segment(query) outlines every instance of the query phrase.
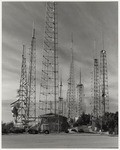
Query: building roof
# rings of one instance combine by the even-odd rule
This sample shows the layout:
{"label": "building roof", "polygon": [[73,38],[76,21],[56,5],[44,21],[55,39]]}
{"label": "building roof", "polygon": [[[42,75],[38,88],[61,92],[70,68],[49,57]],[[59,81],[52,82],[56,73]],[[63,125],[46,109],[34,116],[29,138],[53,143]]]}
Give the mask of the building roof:
{"label": "building roof", "polygon": [[41,118],[47,118],[58,117],[64,118],[68,119],[64,116],[52,113],[48,113],[50,114],[45,114],[38,116]]}

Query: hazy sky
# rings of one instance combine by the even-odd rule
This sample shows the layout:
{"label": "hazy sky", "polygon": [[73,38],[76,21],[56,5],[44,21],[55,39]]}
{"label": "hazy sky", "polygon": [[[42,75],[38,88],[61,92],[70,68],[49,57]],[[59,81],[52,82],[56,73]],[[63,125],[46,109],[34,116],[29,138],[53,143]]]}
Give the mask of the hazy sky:
{"label": "hazy sky", "polygon": [[[58,5],[58,42],[59,61],[60,69],[62,70],[63,86],[63,97],[66,98],[67,84],[67,80],[69,77],[70,66],[71,56],[71,31],[73,34],[74,61],[75,65],[75,77],[76,85],[79,81],[79,71],[81,66],[82,76],[82,82],[85,88],[85,101],[87,105],[87,112],[90,112],[91,88],[91,72],[93,68],[93,57],[100,58],[100,52],[103,48],[102,39],[102,30],[104,33],[104,47],[107,52],[108,74],[109,93],[110,103],[110,111],[116,111],[118,107],[118,6],[117,2],[59,2]],[[30,47],[31,38],[32,34],[32,25],[33,21],[35,22],[37,45],[37,102],[39,98],[40,71],[41,70],[42,54],[44,36],[45,14],[45,3],[41,2],[2,2],[2,121],[9,121],[13,119],[11,114],[10,107],[10,103],[16,100],[17,90],[19,87],[20,76],[21,66],[22,45],[25,44],[26,46],[27,54]],[[97,51],[95,53],[94,46],[94,40],[96,40],[96,47]]]}

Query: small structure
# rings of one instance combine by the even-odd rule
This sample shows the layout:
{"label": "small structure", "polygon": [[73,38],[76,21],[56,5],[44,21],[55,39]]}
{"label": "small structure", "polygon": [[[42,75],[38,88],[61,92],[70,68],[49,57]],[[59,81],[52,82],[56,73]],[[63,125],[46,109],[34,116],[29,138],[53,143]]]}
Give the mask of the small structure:
{"label": "small structure", "polygon": [[39,118],[41,126],[41,130],[49,130],[49,132],[57,132],[66,131],[67,130],[69,126],[67,120],[67,118],[61,115],[50,113],[48,114],[46,114],[39,116]]}

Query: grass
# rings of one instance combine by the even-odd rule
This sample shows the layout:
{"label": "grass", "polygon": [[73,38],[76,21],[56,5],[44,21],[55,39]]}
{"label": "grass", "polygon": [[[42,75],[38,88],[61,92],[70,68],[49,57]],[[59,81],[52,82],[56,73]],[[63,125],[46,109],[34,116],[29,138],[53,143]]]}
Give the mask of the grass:
{"label": "grass", "polygon": [[46,135],[44,134],[32,134],[34,135],[28,134],[15,134],[3,135],[2,138],[2,148],[117,148],[118,146],[118,137],[109,136],[105,135],[83,133],[77,134],[78,133],[72,134],[62,133],[56,134],[58,133],[54,133]]}

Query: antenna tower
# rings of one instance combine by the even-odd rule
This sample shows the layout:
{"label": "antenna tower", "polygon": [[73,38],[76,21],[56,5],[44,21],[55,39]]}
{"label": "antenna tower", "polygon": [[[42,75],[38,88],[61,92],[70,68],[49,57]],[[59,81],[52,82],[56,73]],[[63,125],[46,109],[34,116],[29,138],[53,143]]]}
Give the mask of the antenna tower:
{"label": "antenna tower", "polygon": [[54,2],[47,2],[46,5],[46,19],[45,26],[44,45],[43,51],[42,70],[41,76],[40,91],[40,98],[39,102],[40,114],[43,113],[55,113],[56,115],[58,108],[58,103],[59,99],[58,95],[59,91],[58,70],[58,34],[57,9],[57,4]]}
{"label": "antenna tower", "polygon": [[109,110],[109,102],[108,87],[108,80],[107,65],[107,59],[106,52],[105,50],[101,50],[100,55],[100,113],[102,117],[105,113],[106,112],[110,111]]}
{"label": "antenna tower", "polygon": [[93,99],[93,116],[96,118],[98,118],[99,114],[99,72],[98,59],[94,59],[94,92],[93,96],[94,94]]}
{"label": "antenna tower", "polygon": [[35,31],[34,24],[33,27],[32,36],[31,45],[30,52],[29,59],[30,57],[29,67],[28,82],[28,117],[29,121],[35,121],[36,119],[36,44]]}
{"label": "antenna tower", "polygon": [[74,72],[74,65],[73,50],[73,36],[72,39],[72,49],[71,47],[72,53],[72,61],[70,67],[70,76],[68,80],[68,87],[67,96],[68,110],[68,119],[72,118],[73,119],[74,119],[76,115],[76,111],[75,96],[75,87]]}
{"label": "antenna tower", "polygon": [[77,110],[77,115],[79,118],[84,111],[85,113],[85,109],[84,98],[84,87],[82,83],[81,82],[81,69],[80,72],[80,81],[78,85],[77,86],[77,97],[78,101]]}
{"label": "antenna tower", "polygon": [[25,45],[23,45],[22,63],[21,68],[20,86],[18,92],[18,100],[12,103],[11,104],[13,116],[15,117],[15,122],[18,123],[22,124],[26,123],[26,122],[28,118],[27,114],[28,98],[28,91],[27,76],[26,60],[25,49]]}
{"label": "antenna tower", "polygon": [[99,68],[98,59],[96,58],[97,56],[96,41],[95,39],[94,44],[94,48],[95,54],[95,56],[93,51],[93,53],[94,57],[93,55],[94,63],[94,64],[92,76],[92,83],[93,81],[92,88],[92,112],[91,112],[93,117],[95,118],[93,119],[97,119],[99,116]]}
{"label": "antenna tower", "polygon": [[59,104],[59,115],[63,115],[63,106],[64,104],[62,94],[62,86],[63,86],[62,82],[62,78],[61,77],[60,86],[60,91]]}

